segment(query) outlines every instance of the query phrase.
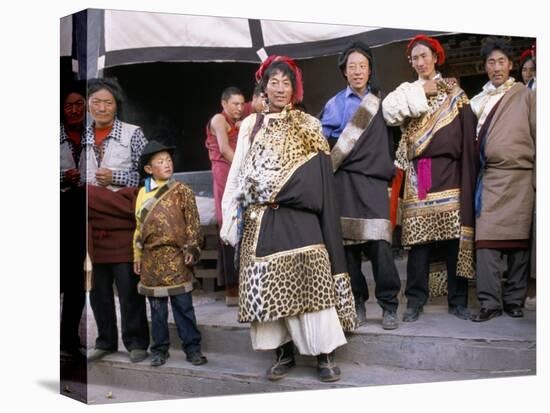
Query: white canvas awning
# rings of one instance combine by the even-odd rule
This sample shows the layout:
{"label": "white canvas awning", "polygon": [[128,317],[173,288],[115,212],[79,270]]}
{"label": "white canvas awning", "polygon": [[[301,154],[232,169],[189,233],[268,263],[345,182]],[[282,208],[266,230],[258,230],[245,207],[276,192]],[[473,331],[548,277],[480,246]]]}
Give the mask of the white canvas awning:
{"label": "white canvas awning", "polygon": [[[245,62],[260,63],[268,54],[283,54],[298,59],[302,59],[337,54],[352,40],[361,40],[373,47],[410,38],[421,32],[417,30],[379,28],[375,27],[274,21],[242,18],[232,18],[129,11],[88,9],[82,12],[85,16],[76,19],[76,25],[62,22],[62,36],[66,36],[69,25],[75,30],[79,22],[86,24],[87,44],[82,44],[83,38],[77,39],[76,56],[80,62],[85,54],[85,68],[80,65],[81,78],[84,71],[91,77],[97,76],[98,71],[109,67],[137,63],[178,61],[215,62]],[[422,31],[429,35],[448,34],[443,32]],[[68,47],[62,44],[62,53],[67,53]]]}

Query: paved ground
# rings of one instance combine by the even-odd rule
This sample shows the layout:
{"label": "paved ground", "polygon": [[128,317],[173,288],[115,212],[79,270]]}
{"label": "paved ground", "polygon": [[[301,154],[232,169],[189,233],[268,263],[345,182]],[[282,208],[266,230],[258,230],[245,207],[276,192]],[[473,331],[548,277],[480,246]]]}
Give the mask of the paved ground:
{"label": "paved ground", "polygon": [[[105,363],[87,367],[87,371],[70,366],[65,368],[67,379],[61,383],[61,390],[68,389],[64,394],[75,399],[88,399],[89,403],[95,404],[179,398],[220,394],[237,394],[260,391],[281,391],[305,388],[317,388],[314,371],[310,372],[311,367],[299,367],[294,379],[278,387],[266,381],[263,375],[270,356],[259,356],[250,349],[247,325],[237,323],[237,309],[225,307],[223,292],[212,293],[197,289],[193,294],[197,318],[206,339],[219,341],[230,332],[233,343],[227,344],[233,357],[227,357],[214,352],[207,368],[197,369],[187,365],[182,352],[174,349],[172,356],[162,370],[151,370],[147,361],[133,365],[129,364],[123,345],[119,344],[120,352],[108,357]],[[533,374],[533,368],[518,367],[508,371],[488,370],[484,373],[469,371],[463,372],[424,370],[415,367],[401,368],[390,363],[383,365],[370,364],[365,371],[362,359],[365,347],[371,354],[367,360],[372,359],[372,351],[398,351],[401,345],[406,353],[411,344],[423,346],[417,352],[426,352],[425,356],[436,347],[450,343],[449,354],[467,351],[476,352],[486,344],[496,343],[503,348],[525,344],[518,354],[532,366],[531,355],[536,342],[536,311],[526,311],[524,319],[513,319],[505,315],[483,323],[460,320],[447,313],[446,296],[431,298],[420,318],[416,323],[400,323],[398,330],[384,331],[380,324],[382,312],[372,296],[367,304],[367,324],[356,330],[355,337],[348,345],[347,354],[341,354],[342,367],[346,369],[347,380],[337,386],[392,384],[454,380],[515,375]],[[96,335],[96,326],[88,299],[81,326],[81,334],[88,348],[93,348]],[[479,307],[472,284],[470,288],[470,307],[474,313]],[[397,259],[396,263],[404,286],[406,259]],[[204,386],[198,388],[187,383],[188,378],[199,377]],[[372,285],[372,275],[369,264],[365,262],[364,269],[368,282]],[[486,348],[477,357],[492,359],[491,350]],[[398,312],[400,319],[405,307],[402,296]],[[474,343],[472,348],[458,349],[463,342]],[[224,380],[215,379],[219,371],[226,371]],[[218,353],[218,347],[204,344],[207,349]],[[86,387],[80,384],[86,377],[91,384]],[[248,365],[250,371],[235,373],[243,370],[244,365]],[[126,384],[125,377],[135,377]],[[248,349],[251,359],[246,357]],[[173,322],[171,312],[168,317]]]}

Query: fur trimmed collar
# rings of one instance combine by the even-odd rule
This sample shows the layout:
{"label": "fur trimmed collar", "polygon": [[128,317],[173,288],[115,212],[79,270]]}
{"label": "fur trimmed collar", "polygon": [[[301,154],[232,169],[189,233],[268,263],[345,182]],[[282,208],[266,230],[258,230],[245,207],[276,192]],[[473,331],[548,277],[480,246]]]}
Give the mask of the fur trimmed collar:
{"label": "fur trimmed collar", "polygon": [[333,171],[336,171],[346,157],[348,156],[363,133],[369,127],[372,120],[380,108],[380,99],[372,93],[368,93],[361,102],[360,105],[348,123],[345,127],[337,141],[336,145],[332,148],[331,155],[333,167]]}

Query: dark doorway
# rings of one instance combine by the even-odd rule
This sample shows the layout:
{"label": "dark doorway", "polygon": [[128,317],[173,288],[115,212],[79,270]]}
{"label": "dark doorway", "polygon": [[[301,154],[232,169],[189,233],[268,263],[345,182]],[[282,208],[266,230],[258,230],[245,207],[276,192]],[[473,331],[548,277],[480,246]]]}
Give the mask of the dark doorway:
{"label": "dark doorway", "polygon": [[229,86],[238,86],[248,100],[252,93],[254,74],[258,65],[243,63],[149,63],[115,67],[105,70],[104,77],[113,76],[117,77],[126,95],[126,102],[120,117],[125,121],[139,125],[143,128],[145,136],[149,139],[156,139],[164,143],[176,146],[175,169],[179,172],[210,169],[210,164],[204,143],[206,122],[216,113],[221,111],[220,98],[222,91]]}
{"label": "dark doorway", "polygon": [[[254,76],[259,64],[253,63],[212,62],[206,63],[195,62],[165,63],[158,62],[121,66],[105,69],[104,77],[117,77],[126,95],[126,102],[120,115],[122,120],[142,126],[147,139],[156,139],[164,143],[176,146],[175,165],[176,172],[184,172],[210,169],[210,162],[204,145],[206,124],[213,115],[221,111],[220,97],[223,90],[229,86],[236,86],[244,93],[246,101],[251,99],[255,81]],[[310,59],[306,59],[298,62],[303,72],[304,84],[304,103],[308,112],[315,116],[320,112],[327,100],[346,84],[337,67],[335,55]]]}

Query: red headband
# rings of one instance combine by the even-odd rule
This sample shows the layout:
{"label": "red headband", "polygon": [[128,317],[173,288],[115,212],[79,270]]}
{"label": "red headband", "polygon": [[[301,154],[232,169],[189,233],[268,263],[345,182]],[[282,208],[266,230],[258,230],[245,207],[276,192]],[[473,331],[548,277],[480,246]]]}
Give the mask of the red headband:
{"label": "red headband", "polygon": [[531,48],[528,49],[523,52],[520,57],[520,67],[526,60],[531,59],[535,60],[536,52],[536,46],[532,44]]}
{"label": "red headband", "polygon": [[300,69],[296,64],[294,60],[286,56],[271,55],[261,64],[260,68],[256,71],[255,76],[257,82],[261,82],[264,74],[267,69],[273,62],[280,61],[286,63],[294,73],[296,80],[296,90],[293,91],[292,100],[293,103],[298,103],[302,101],[303,97],[303,89],[302,74]]}
{"label": "red headband", "polygon": [[436,54],[438,58],[437,65],[442,65],[445,61],[445,55],[444,50],[439,41],[424,35],[417,35],[410,41],[407,47],[407,54],[410,56],[413,46],[418,42],[424,42],[431,46],[430,47]]}

